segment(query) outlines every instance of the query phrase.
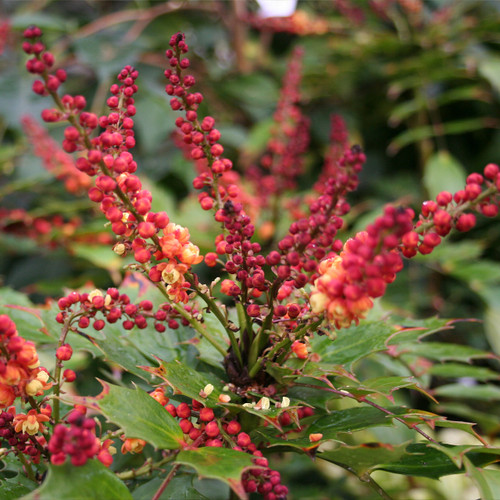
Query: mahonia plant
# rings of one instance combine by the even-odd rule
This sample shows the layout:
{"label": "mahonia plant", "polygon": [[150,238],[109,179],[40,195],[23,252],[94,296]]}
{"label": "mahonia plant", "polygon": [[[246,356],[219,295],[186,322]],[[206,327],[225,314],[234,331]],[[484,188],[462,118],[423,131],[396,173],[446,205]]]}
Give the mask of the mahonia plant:
{"label": "mahonia plant", "polygon": [[[112,249],[119,257],[131,256],[135,262],[126,266],[147,289],[156,290],[159,299],[131,297],[126,289],[70,291],[58,300],[54,319],[59,328],[53,371],[40,367],[35,345],[18,334],[15,322],[6,315],[0,315],[0,430],[4,455],[11,454],[21,461],[23,471],[43,495],[62,495],[61,474],[71,477],[64,495],[83,486],[89,476],[99,477],[99,487],[109,490],[109,498],[128,498],[140,480],[153,474],[162,478],[152,498],[158,499],[185,465],[194,468],[200,476],[224,481],[240,499],[257,492],[266,500],[285,499],[289,490],[269,460],[274,447],[325,458],[354,472],[384,498],[391,498],[372,478],[342,455],[345,443],[337,449],[321,448],[330,440],[342,441],[339,432],[399,421],[435,446],[415,445],[420,456],[439,452],[448,473],[472,471],[500,457],[500,453],[467,427],[482,443],[460,453],[462,462],[454,461],[442,451],[447,449],[418,425],[465,427],[442,416],[403,407],[387,407],[374,400],[376,395],[388,397],[402,386],[426,392],[417,381],[395,379],[388,393],[360,381],[343,362],[320,364],[326,352],[335,352],[335,335],[353,338],[372,308],[404,267],[404,259],[431,253],[452,230],[467,232],[476,225],[476,215],[497,216],[500,202],[500,168],[491,163],[482,172],[469,175],[465,188],[455,193],[442,192],[433,200],[424,202],[418,215],[410,208],[387,205],[379,218],[344,243],[338,235],[351,208],[347,197],[357,186],[366,157],[359,145],[349,146],[345,126],[340,116],[332,116],[331,145],[318,181],[309,195],[287,199],[285,194],[296,188],[308,142],[308,120],[300,110],[300,49],[292,53],[267,150],[256,164],[248,167],[246,183],[225,154],[215,118],[199,114],[203,97],[189,71],[188,46],[182,32],[172,36],[166,54],[165,91],[177,116],[175,140],[196,166],[195,187],[202,210],[211,211],[219,228],[212,251],[202,255],[187,229],[171,221],[166,211],[152,212],[152,196],[137,176],[138,166],[133,156],[138,70],[128,65],[119,73],[107,100],[108,112],[100,116],[86,110],[86,99],[79,95],[59,94],[67,75],[43,44],[38,26],[25,29],[26,69],[36,76],[32,91],[51,98],[54,105],[41,113],[45,123],[64,123],[63,154],[77,154],[73,164],[64,156],[64,168],[53,171],[71,193],[84,189],[105,217],[114,237]],[[150,385],[130,388],[101,381],[104,390],[97,396],[72,395],[68,385],[79,375],[65,365],[73,358],[75,339],[101,348],[108,356],[114,348],[102,344],[103,337],[121,346],[122,366],[135,375],[139,370]],[[143,331],[169,345],[175,330],[181,345],[209,345],[220,363],[212,374],[200,372],[181,360],[162,360],[158,352],[149,352],[149,360],[156,358],[157,366],[143,365],[125,359],[134,348],[133,342],[122,344],[115,332]],[[346,398],[358,403],[357,408],[329,410],[327,405],[314,405],[292,390],[302,388],[323,395],[324,400]],[[39,152],[50,165],[57,148],[33,120],[25,120],[26,131],[49,149]],[[117,469],[113,458],[119,453],[146,456],[140,467]],[[414,450],[388,447],[381,461],[396,463],[413,455]],[[212,283],[203,283],[195,267],[203,262],[219,276]],[[291,223],[285,235],[276,236],[276,225],[282,211],[289,210]],[[379,322],[389,338],[399,330]],[[268,229],[256,238],[256,221]],[[372,352],[368,341],[358,358]],[[396,358],[397,348],[386,345]],[[379,459],[372,457],[374,471]]]}

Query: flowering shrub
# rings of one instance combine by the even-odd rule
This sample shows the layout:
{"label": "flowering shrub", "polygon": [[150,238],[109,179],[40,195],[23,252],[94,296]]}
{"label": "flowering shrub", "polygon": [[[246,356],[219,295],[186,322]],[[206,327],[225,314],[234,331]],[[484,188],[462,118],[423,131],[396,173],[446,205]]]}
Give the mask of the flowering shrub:
{"label": "flowering shrub", "polygon": [[[153,210],[153,197],[139,177],[140,169],[133,156],[138,70],[126,65],[111,86],[107,112],[100,116],[88,110],[84,96],[59,93],[67,75],[44,45],[40,28],[25,29],[26,69],[36,77],[32,91],[53,101],[40,115],[45,123],[64,123],[62,152],[27,118],[26,129],[47,145],[39,154],[70,193],[84,189],[103,215],[114,238],[109,249],[127,262],[128,278],[118,287],[74,290],[41,308],[12,303],[0,317],[1,362],[0,367],[0,423],[4,457],[20,461],[17,492],[29,498],[130,498],[137,495],[174,498],[182,488],[193,498],[204,498],[194,481],[195,476],[218,480],[242,500],[254,492],[269,500],[286,498],[290,493],[272,457],[285,451],[323,459],[352,472],[384,498],[391,498],[371,475],[376,470],[437,479],[448,474],[467,473],[485,498],[493,498],[500,472],[485,467],[499,458],[500,449],[477,433],[471,424],[428,411],[415,409],[398,399],[405,388],[434,399],[438,393],[427,387],[435,362],[456,361],[448,373],[485,373],[459,362],[494,356],[478,349],[421,341],[424,336],[452,327],[449,319],[401,322],[373,307],[411,257],[431,254],[451,231],[466,232],[475,227],[478,217],[496,217],[500,201],[500,168],[492,163],[467,177],[466,186],[454,193],[443,191],[416,211],[402,206],[386,206],[378,218],[344,242],[339,233],[351,209],[348,197],[357,187],[366,157],[359,145],[348,146],[346,127],[339,116],[332,117],[331,145],[318,181],[307,197],[295,192],[308,144],[308,121],[299,107],[301,50],[292,53],[265,155],[246,172],[235,172],[224,151],[222,135],[213,116],[203,116],[203,97],[189,71],[188,44],[182,32],[172,36],[166,53],[165,88],[172,110],[177,111],[175,139],[197,168],[193,185],[202,209],[213,214],[218,231],[212,250],[203,255],[187,228],[170,219],[168,212]],[[99,395],[76,394],[70,384],[78,380],[77,366],[70,364],[81,349],[106,358],[115,373],[102,381]],[[345,434],[403,424],[415,442],[387,443],[348,439]],[[357,371],[355,362],[378,353],[387,358],[388,374],[370,378]],[[452,428],[471,434],[475,444],[455,445],[442,442],[435,428]],[[36,349],[47,344],[55,349],[55,365],[49,369],[41,367]],[[25,315],[33,315],[42,327],[36,344],[22,337],[32,328]],[[278,227],[286,211],[291,222],[282,236]],[[51,165],[56,154],[61,168]]]}

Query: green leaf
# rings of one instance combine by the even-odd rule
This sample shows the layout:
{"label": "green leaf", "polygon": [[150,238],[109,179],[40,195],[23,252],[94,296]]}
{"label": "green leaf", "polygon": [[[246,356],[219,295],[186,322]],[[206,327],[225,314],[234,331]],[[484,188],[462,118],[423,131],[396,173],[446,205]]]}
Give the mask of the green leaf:
{"label": "green leaf", "polygon": [[482,381],[498,379],[500,378],[500,374],[485,367],[474,366],[465,364],[453,363],[434,364],[429,370],[428,373],[435,376],[452,378],[469,377],[478,381]]}
{"label": "green leaf", "polygon": [[30,494],[21,498],[23,500],[52,500],[56,499],[79,500],[132,500],[132,497],[124,483],[120,480],[96,458],[79,467],[75,467],[69,463],[58,466],[50,465],[47,477],[41,486]]}
{"label": "green leaf", "polygon": [[480,59],[478,65],[478,70],[480,74],[488,80],[491,85],[496,91],[500,93],[500,57],[496,56],[492,54],[487,54],[486,57]]}
{"label": "green leaf", "polygon": [[[412,476],[420,476],[438,479],[442,476],[464,472],[464,470],[456,466],[452,460],[445,454],[429,445],[421,442],[416,444],[410,444],[406,449],[406,453],[395,462],[379,464],[375,469]],[[494,460],[489,454],[479,454],[472,455],[472,459],[476,465],[482,465],[490,463]],[[445,446],[449,448],[454,448],[450,445]]]}
{"label": "green leaf", "polygon": [[313,351],[321,356],[321,361],[327,363],[343,365],[349,370],[353,363],[377,351],[385,351],[387,348],[385,344],[388,338],[396,332],[396,328],[379,321],[375,322],[362,322],[357,326],[353,326],[347,329],[342,329],[337,332],[337,338],[333,341],[329,338],[325,336],[321,337],[317,336],[312,340],[311,344]]}
{"label": "green leaf", "polygon": [[122,367],[127,371],[150,382],[153,380],[152,376],[139,367],[151,364],[153,360],[144,356],[138,349],[127,340],[126,336],[122,335],[119,324],[108,325],[102,331],[106,337],[99,339],[95,339],[94,342],[102,351],[105,355],[107,360],[111,361]]}
{"label": "green leaf", "polygon": [[463,345],[451,344],[435,342],[424,342],[416,344],[404,344],[404,346],[400,346],[401,353],[409,353],[431,359],[441,361],[450,360],[464,362],[469,362],[474,359],[492,359],[497,357],[494,354],[471,347]]}
{"label": "green leaf", "polygon": [[377,469],[380,463],[393,462],[397,462],[405,452],[407,444],[402,444],[397,446],[381,443],[370,443],[357,446],[341,445],[332,450],[318,453],[317,457],[338,465],[349,470],[353,471],[359,476]]}
{"label": "green leaf", "polygon": [[[158,368],[152,368],[148,370],[165,380],[175,391],[183,395],[196,400],[204,404],[205,406],[214,408],[220,405],[218,398],[222,392],[226,383],[211,374],[199,372],[176,360],[169,363],[164,363]],[[213,392],[206,397],[199,396],[207,384],[212,384],[214,388]],[[232,401],[238,397],[231,394]]]}
{"label": "green leaf", "polygon": [[[206,496],[201,494],[193,485],[194,474],[178,474],[170,482],[168,486],[161,496],[159,500],[209,500]],[[141,485],[133,491],[132,495],[134,500],[151,500],[164,481],[164,477],[157,477]]]}
{"label": "green leaf", "polygon": [[242,473],[249,468],[254,467],[251,456],[246,453],[230,449],[211,447],[204,447],[192,450],[184,450],[179,453],[176,458],[176,463],[187,465],[193,467],[198,473],[202,477],[217,479],[228,484],[240,499],[246,499],[247,497],[241,481]]}
{"label": "green leaf", "polygon": [[467,472],[469,476],[474,482],[480,491],[482,500],[497,500],[500,489],[500,470],[496,469],[483,469],[475,467],[470,460],[465,459],[464,461]]}
{"label": "green leaf", "polygon": [[433,199],[442,191],[448,191],[452,193],[464,188],[466,177],[465,171],[461,164],[447,152],[441,151],[429,157],[424,167],[424,172],[423,183],[431,199]]}
{"label": "green leaf", "polygon": [[[343,410],[335,411],[328,415],[322,416],[311,424],[308,433],[322,433],[324,438],[333,439],[337,439],[338,432],[345,432],[350,433],[372,427],[379,426],[387,426],[392,425],[392,416],[391,416],[373,407],[361,406]],[[396,416],[404,415],[408,410],[402,407],[389,407],[386,409],[390,411]]]}
{"label": "green leaf", "polygon": [[139,388],[131,389],[110,385],[101,381],[104,390],[97,397],[84,397],[74,396],[72,400],[101,412],[108,420],[122,428],[128,438],[141,438],[159,449],[178,449],[183,441],[183,432],[174,418],[166,411],[164,407],[160,404],[146,392]]}
{"label": "green leaf", "polygon": [[462,399],[467,399],[491,401],[500,401],[500,387],[491,384],[475,385],[466,385],[457,383],[455,384],[451,384],[440,386],[432,392],[437,396],[448,397]]}

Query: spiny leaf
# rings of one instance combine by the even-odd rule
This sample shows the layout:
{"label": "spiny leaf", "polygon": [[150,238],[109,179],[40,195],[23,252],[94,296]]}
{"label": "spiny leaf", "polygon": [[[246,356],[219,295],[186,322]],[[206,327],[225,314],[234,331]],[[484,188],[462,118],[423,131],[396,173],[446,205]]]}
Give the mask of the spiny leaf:
{"label": "spiny leaf", "polygon": [[79,468],[73,466],[68,462],[60,466],[50,465],[48,471],[48,476],[40,487],[28,495],[23,497],[22,500],[52,500],[57,499],[80,500],[133,500],[125,484],[95,458]]}
{"label": "spiny leaf", "polygon": [[72,401],[94,409],[106,416],[108,420],[122,428],[128,438],[141,438],[159,449],[175,449],[180,448],[183,438],[183,432],[176,421],[165,408],[146,392],[139,388],[129,389],[108,384],[102,381],[103,390],[97,397],[81,397],[77,396],[71,397]]}
{"label": "spiny leaf", "polygon": [[193,467],[198,473],[202,477],[217,479],[226,483],[230,486],[240,499],[246,499],[247,495],[241,482],[242,473],[249,468],[254,467],[251,456],[243,452],[224,448],[206,447],[189,450],[184,450],[179,453],[176,458],[176,463],[187,465]]}

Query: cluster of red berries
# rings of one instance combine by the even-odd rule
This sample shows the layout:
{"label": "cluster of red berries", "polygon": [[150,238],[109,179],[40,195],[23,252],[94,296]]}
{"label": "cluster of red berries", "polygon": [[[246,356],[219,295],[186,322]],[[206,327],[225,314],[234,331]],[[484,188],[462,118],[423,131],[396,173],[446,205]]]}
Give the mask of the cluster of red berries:
{"label": "cluster of red berries", "polygon": [[[142,329],[148,327],[148,320],[153,320],[155,329],[159,332],[164,332],[167,326],[172,329],[178,329],[179,321],[186,327],[189,323],[185,318],[181,318],[178,312],[168,303],[163,303],[155,312],[152,301],[143,300],[136,304],[132,303],[129,296],[120,292],[115,288],[109,288],[104,294],[99,289],[89,293],[72,292],[58,300],[58,305],[61,310],[56,317],[56,321],[62,324],[70,317],[79,328],[86,329],[92,323],[92,327],[96,330],[102,330],[107,322],[112,325],[119,320],[123,320],[122,325],[125,330],[130,330],[135,327]],[[197,309],[185,306],[186,311],[194,315],[198,314]]]}
{"label": "cluster of red berries", "polygon": [[341,115],[337,114],[332,114],[330,121],[330,127],[329,146],[325,155],[323,167],[317,181],[314,186],[314,190],[319,193],[322,194],[329,178],[336,178],[339,172],[339,162],[344,154],[349,148],[347,127]]}
{"label": "cluster of red berries", "polygon": [[255,186],[260,206],[269,208],[275,204],[270,200],[281,196],[285,192],[296,188],[298,176],[303,172],[303,156],[309,144],[309,131],[310,119],[303,115],[299,106],[303,50],[298,47],[293,52],[292,56],[283,79],[283,83],[276,110],[273,117],[274,123],[271,132],[271,137],[267,145],[267,150],[260,160],[260,167],[252,166],[247,169],[246,176]]}
{"label": "cluster of red berries", "polygon": [[36,464],[39,463],[41,456],[41,451],[46,445],[45,438],[41,436],[31,439],[29,433],[21,431],[21,432],[15,430],[15,408],[11,407],[8,411],[2,411],[0,414],[0,437],[8,446],[10,448],[29,457],[31,462]]}
{"label": "cluster of red berries", "polygon": [[421,213],[414,230],[403,236],[402,243],[402,253],[407,257],[414,257],[418,252],[425,255],[431,253],[435,247],[439,245],[442,237],[446,236],[453,229],[463,232],[473,229],[476,224],[476,215],[470,211],[475,210],[487,217],[494,217],[498,215],[500,200],[500,170],[497,164],[489,164],[484,168],[483,175],[476,173],[468,175],[465,188],[453,194],[446,191],[440,192],[437,196],[435,201],[427,201],[423,203]]}
{"label": "cluster of red berries", "polygon": [[10,406],[18,396],[26,401],[30,396],[42,395],[44,391],[52,386],[48,382],[49,376],[45,369],[40,368],[40,364],[34,343],[26,340],[18,334],[15,323],[3,313],[0,317],[0,345],[1,349],[0,362],[0,409]]}
{"label": "cluster of red berries", "polygon": [[190,447],[228,447],[251,454],[254,458],[254,464],[260,468],[248,470],[243,476],[242,481],[246,491],[250,493],[257,492],[261,493],[266,500],[273,500],[287,497],[288,489],[282,485],[279,472],[270,469],[267,460],[262,453],[252,441],[248,433],[243,432],[240,423],[236,420],[217,419],[213,409],[205,406],[200,402],[193,399],[190,404],[183,402],[176,406],[169,402],[162,389],[158,388],[150,394],[174,417],[179,419],[179,425],[188,440]]}
{"label": "cluster of red berries", "polygon": [[313,312],[322,313],[338,328],[347,327],[353,322],[359,322],[373,305],[372,299],[384,295],[387,284],[392,282],[403,266],[402,258],[397,250],[404,235],[412,230],[414,213],[411,209],[397,209],[390,206],[385,208],[383,216],[378,218],[362,232],[346,242],[340,255],[321,262],[318,269],[320,276],[315,282],[311,292],[310,301]]}
{"label": "cluster of red berries", "polygon": [[64,244],[66,239],[70,236],[74,236],[76,230],[81,224],[80,218],[74,217],[69,220],[65,220],[61,215],[57,215],[46,217],[33,217],[25,210],[20,208],[10,209],[4,207],[0,207],[0,231],[6,233],[29,238],[35,240],[41,244],[53,247]]}
{"label": "cluster of red berries", "polygon": [[67,416],[66,420],[70,426],[69,428],[63,424],[57,424],[49,441],[48,445],[48,449],[51,454],[51,463],[55,465],[61,465],[65,462],[67,457],[70,457],[71,464],[75,466],[83,466],[88,460],[97,456],[101,448],[99,439],[95,436],[95,420],[85,417],[86,408],[82,407],[77,407]]}

